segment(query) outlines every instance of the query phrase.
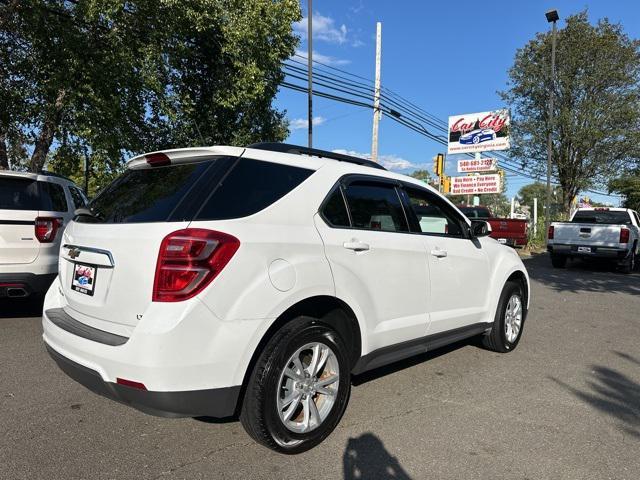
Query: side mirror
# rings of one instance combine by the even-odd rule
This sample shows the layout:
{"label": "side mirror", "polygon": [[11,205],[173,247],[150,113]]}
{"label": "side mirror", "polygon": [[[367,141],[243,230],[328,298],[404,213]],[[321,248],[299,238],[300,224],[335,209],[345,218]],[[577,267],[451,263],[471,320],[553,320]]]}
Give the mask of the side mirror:
{"label": "side mirror", "polygon": [[491,234],[492,230],[491,226],[488,221],[480,220],[471,220],[471,233],[473,238],[477,238],[487,236]]}

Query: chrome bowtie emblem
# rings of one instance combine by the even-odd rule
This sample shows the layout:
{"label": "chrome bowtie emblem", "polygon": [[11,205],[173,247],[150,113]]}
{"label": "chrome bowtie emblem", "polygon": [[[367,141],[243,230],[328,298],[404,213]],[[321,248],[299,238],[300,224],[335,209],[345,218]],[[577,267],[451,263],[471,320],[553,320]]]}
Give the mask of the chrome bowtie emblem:
{"label": "chrome bowtie emblem", "polygon": [[79,249],[75,248],[71,248],[68,252],[69,257],[73,259],[77,258],[80,254],[81,252]]}

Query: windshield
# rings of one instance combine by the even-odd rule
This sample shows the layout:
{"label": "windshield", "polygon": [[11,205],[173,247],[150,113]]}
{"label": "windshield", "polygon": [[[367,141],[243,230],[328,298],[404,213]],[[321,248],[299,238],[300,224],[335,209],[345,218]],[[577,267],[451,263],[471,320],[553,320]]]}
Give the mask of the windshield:
{"label": "windshield", "polygon": [[606,224],[624,224],[628,225],[631,224],[631,216],[625,211],[595,210],[583,210],[576,213],[572,220],[573,223],[583,223]]}
{"label": "windshield", "polygon": [[491,216],[489,211],[487,208],[479,207],[460,207],[461,212],[466,216],[471,219],[472,218],[490,218]]}

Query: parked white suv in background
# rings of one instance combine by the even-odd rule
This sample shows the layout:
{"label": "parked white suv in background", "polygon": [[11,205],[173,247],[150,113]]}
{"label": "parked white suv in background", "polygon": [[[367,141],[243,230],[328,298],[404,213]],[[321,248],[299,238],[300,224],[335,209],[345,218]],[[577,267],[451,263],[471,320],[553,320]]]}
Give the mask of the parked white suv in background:
{"label": "parked white suv in background", "polygon": [[57,274],[60,243],[63,228],[73,217],[75,209],[86,206],[86,199],[83,192],[70,180],[49,172],[35,173],[24,173],[0,170],[0,298],[25,298],[38,293],[45,294]]}
{"label": "parked white suv in background", "polygon": [[[489,349],[505,353],[516,347],[521,336],[529,301],[529,279],[516,252],[486,236],[490,230],[486,221],[469,221],[448,200],[420,181],[388,171],[373,162],[349,156],[281,144],[256,144],[247,148],[231,147],[191,148],[152,153],[131,159],[125,172],[90,203],[90,211],[71,222],[64,233],[58,277],[46,296],[43,315],[44,341],[51,356],[68,375],[95,392],[155,415],[172,416],[238,416],[250,436],[267,447],[286,453],[302,452],[321,442],[337,425],[349,400],[351,376],[477,334]],[[415,207],[424,207],[443,221],[419,218]]]}

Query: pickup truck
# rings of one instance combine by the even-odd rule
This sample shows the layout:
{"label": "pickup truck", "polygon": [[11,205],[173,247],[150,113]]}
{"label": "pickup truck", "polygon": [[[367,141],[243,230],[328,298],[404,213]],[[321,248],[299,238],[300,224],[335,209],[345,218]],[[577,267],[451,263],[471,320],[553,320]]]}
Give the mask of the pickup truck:
{"label": "pickup truck", "polygon": [[528,235],[528,221],[521,219],[511,219],[494,217],[490,209],[485,206],[481,206],[459,205],[458,207],[463,214],[472,220],[477,219],[485,220],[490,223],[492,230],[490,236],[501,243],[515,247],[527,245]]}
{"label": "pickup truck", "polygon": [[580,208],[573,215],[569,222],[554,222],[549,226],[548,235],[547,249],[550,254],[552,265],[557,268],[563,268],[569,258],[598,259],[608,259],[616,263],[623,273],[631,273],[637,266],[636,261],[640,247],[640,217],[636,211],[623,208]]}

